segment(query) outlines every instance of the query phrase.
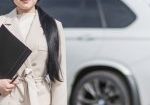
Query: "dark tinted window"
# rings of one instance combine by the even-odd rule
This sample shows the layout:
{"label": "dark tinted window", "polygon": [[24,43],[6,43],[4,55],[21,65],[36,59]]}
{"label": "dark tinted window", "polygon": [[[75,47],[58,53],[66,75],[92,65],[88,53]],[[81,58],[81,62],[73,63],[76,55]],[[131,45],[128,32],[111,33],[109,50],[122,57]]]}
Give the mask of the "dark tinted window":
{"label": "dark tinted window", "polygon": [[63,22],[64,27],[101,27],[101,24],[99,14],[98,7],[96,1],[97,0],[41,0],[40,2],[40,6],[46,10],[49,14],[53,16],[59,20]]}
{"label": "dark tinted window", "polygon": [[132,23],[136,18],[135,14],[120,0],[99,0],[99,4],[100,2],[103,10],[103,11],[106,23],[107,26],[106,27],[118,28],[121,27],[125,27]]}
{"label": "dark tinted window", "polygon": [[[110,27],[114,28],[125,27],[132,23],[136,18],[135,14],[120,0],[41,0],[40,2],[40,6],[52,16],[63,22],[63,25],[66,27]],[[14,0],[1,0],[0,5],[0,15],[8,13],[10,11],[14,8],[13,1]]]}
{"label": "dark tinted window", "polygon": [[5,14],[9,12],[14,8],[13,1],[14,0],[0,0],[0,15]]}

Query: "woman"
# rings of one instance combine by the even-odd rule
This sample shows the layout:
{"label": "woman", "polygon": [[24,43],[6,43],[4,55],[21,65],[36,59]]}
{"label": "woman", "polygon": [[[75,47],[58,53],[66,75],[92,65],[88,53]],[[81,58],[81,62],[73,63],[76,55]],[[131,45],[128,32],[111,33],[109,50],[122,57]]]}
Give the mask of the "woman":
{"label": "woman", "polygon": [[33,51],[18,71],[19,78],[11,84],[9,79],[0,79],[0,105],[67,105],[67,96],[66,65],[66,57],[65,38],[62,25],[58,20],[54,19],[46,14],[37,4],[38,0],[12,0],[17,7],[9,13],[0,17],[0,27],[2,24],[20,40]]}

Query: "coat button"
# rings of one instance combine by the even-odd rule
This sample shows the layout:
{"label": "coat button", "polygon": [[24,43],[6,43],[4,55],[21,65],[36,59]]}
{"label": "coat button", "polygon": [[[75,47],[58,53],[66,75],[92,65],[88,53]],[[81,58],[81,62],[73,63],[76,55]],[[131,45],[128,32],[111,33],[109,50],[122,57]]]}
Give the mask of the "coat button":
{"label": "coat button", "polygon": [[32,63],[32,66],[36,66],[36,63]]}

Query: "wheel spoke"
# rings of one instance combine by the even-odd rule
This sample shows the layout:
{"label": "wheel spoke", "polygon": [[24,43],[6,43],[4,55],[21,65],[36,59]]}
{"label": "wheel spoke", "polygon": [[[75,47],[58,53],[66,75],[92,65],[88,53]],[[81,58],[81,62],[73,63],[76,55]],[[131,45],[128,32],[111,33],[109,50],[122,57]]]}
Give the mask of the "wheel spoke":
{"label": "wheel spoke", "polygon": [[104,93],[106,95],[110,92],[112,91],[112,87],[111,83],[107,81],[106,83],[105,81]]}
{"label": "wheel spoke", "polygon": [[95,98],[96,98],[96,93],[91,83],[87,83],[83,86],[85,90],[89,93]]}
{"label": "wheel spoke", "polygon": [[119,93],[111,91],[110,93],[109,91],[108,98],[111,99],[118,99],[119,97]]}
{"label": "wheel spoke", "polygon": [[88,99],[80,95],[78,98],[79,102],[86,104],[92,105],[95,101],[93,100]]}
{"label": "wheel spoke", "polygon": [[107,85],[109,86],[105,86],[107,87],[105,91],[107,97],[105,98],[109,99],[114,100],[118,98],[119,98],[120,94],[119,91],[114,87],[116,86]]}
{"label": "wheel spoke", "polygon": [[99,85],[99,81],[100,82],[98,79],[94,79],[93,81],[93,85],[97,96],[98,97],[102,95]]}
{"label": "wheel spoke", "polygon": [[[120,93],[119,92],[114,85],[113,85],[109,82],[107,82],[104,90],[105,94],[105,98],[109,103],[110,101],[111,105],[118,105],[122,104],[121,100],[120,99]],[[108,103],[108,105],[109,105],[109,104]]]}

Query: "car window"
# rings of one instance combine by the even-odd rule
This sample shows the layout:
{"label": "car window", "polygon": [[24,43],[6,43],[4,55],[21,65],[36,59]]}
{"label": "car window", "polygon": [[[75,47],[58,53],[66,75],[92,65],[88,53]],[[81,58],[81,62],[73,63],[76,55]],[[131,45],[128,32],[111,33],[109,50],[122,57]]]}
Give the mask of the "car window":
{"label": "car window", "polygon": [[[54,17],[63,22],[63,26],[66,27],[99,27],[116,28],[125,27],[129,25],[136,19],[136,15],[120,0],[41,0],[39,4],[48,14]],[[5,14],[12,10],[14,8],[13,1],[11,0],[1,0],[0,7],[0,15]]]}
{"label": "car window", "polygon": [[106,27],[116,28],[125,27],[129,25],[136,19],[136,15],[120,0],[96,0],[100,2],[97,3],[101,3],[101,4],[103,11],[106,23]]}
{"label": "car window", "polygon": [[1,15],[5,14],[9,12],[14,8],[13,1],[14,0],[1,0],[0,3],[0,15]]}
{"label": "car window", "polygon": [[41,0],[39,4],[40,6],[52,16],[63,22],[64,27],[101,27],[101,24],[99,14],[98,7],[96,1],[97,0]]}

